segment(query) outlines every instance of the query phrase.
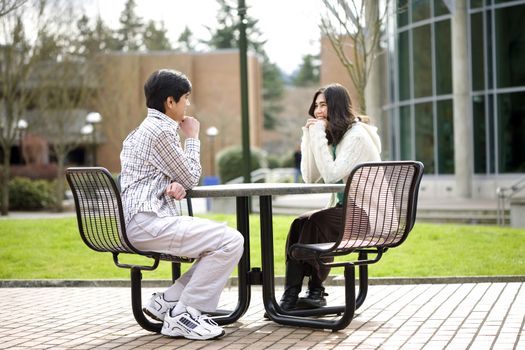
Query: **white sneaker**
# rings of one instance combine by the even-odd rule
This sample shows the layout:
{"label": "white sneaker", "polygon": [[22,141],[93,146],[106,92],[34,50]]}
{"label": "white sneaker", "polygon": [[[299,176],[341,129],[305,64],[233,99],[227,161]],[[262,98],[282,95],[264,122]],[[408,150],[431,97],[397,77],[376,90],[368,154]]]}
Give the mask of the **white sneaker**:
{"label": "white sneaker", "polygon": [[161,333],[171,337],[182,337],[193,340],[208,340],[217,338],[225,334],[224,329],[218,325],[215,321],[206,315],[202,315],[198,310],[188,306],[185,312],[174,316],[172,316],[170,311],[166,315]]}
{"label": "white sneaker", "polygon": [[154,293],[147,304],[143,308],[144,313],[156,320],[160,321],[164,321],[165,316],[168,311],[177,304],[177,301],[169,301],[165,300],[163,293]]}

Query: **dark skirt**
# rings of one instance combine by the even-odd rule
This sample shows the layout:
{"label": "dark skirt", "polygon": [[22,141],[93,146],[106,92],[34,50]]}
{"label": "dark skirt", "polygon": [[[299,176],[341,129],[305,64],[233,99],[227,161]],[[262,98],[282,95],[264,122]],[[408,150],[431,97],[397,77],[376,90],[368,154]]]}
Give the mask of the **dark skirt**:
{"label": "dark skirt", "polygon": [[[342,220],[343,210],[341,206],[331,208],[307,212],[296,218],[291,225],[286,244],[286,259],[295,259],[290,257],[288,253],[291,246],[296,243],[307,244],[323,243],[336,241],[342,228]],[[319,264],[315,259],[303,259],[299,256],[299,260],[303,265],[303,270],[306,276],[311,276],[311,281],[315,284],[319,284],[326,279],[330,272],[330,268]],[[334,258],[326,258],[325,262],[331,262]]]}

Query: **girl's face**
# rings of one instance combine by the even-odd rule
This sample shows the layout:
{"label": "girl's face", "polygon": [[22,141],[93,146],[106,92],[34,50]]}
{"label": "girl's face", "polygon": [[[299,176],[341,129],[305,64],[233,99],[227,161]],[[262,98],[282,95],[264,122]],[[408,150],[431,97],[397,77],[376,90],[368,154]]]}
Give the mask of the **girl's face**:
{"label": "girl's face", "polygon": [[319,93],[316,98],[314,108],[314,117],[317,119],[321,119],[328,120],[328,110],[327,105],[324,94],[323,93]]}

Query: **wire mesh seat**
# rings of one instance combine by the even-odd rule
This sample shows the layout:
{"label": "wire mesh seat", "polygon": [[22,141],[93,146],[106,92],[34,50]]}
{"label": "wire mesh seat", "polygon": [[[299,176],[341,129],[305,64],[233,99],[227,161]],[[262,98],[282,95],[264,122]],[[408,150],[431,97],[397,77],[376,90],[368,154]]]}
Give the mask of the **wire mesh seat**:
{"label": "wire mesh seat", "polygon": [[[386,250],[403,244],[415,224],[419,186],[423,175],[423,163],[415,161],[394,161],[390,162],[364,163],[355,167],[351,173],[346,184],[343,200],[343,218],[338,239],[333,242],[310,244],[296,243],[290,247],[290,255],[297,259],[314,259],[321,265],[345,268],[345,281],[346,293],[344,306],[327,308],[328,311],[318,310],[314,312],[306,311],[282,312],[294,316],[322,315],[330,313],[344,313],[340,320],[308,321],[333,330],[342,329],[350,323],[356,309],[365,301],[368,282],[367,265],[378,262]],[[355,298],[355,266],[359,266],[359,297]],[[368,259],[368,254],[376,254],[373,259]],[[352,257],[352,253],[358,253],[357,259]]]}
{"label": "wire mesh seat", "polygon": [[[160,260],[173,262],[173,281],[180,276],[180,263],[194,261],[190,258],[175,256],[149,251],[142,251],[133,246],[127,237],[122,204],[119,188],[107,169],[100,167],[79,167],[66,169],[66,177],[73,194],[79,231],[81,238],[88,247],[96,251],[112,253],[114,262],[118,267],[131,269],[132,301],[133,312],[138,324],[149,331],[160,332],[162,324],[150,322],[142,313],[141,292],[141,270],[154,270],[158,267]],[[152,266],[126,264],[119,261],[120,253],[131,254],[139,254],[154,260]]]}

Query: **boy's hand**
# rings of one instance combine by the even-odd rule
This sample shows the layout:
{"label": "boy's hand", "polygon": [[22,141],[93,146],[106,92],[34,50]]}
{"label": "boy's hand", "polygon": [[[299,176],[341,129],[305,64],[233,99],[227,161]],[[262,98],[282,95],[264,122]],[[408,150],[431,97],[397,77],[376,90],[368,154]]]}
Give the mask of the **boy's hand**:
{"label": "boy's hand", "polygon": [[200,122],[196,119],[194,117],[188,116],[184,116],[184,117],[180,124],[179,123],[180,127],[186,138],[196,138],[198,139],[200,127]]}
{"label": "boy's hand", "polygon": [[166,188],[166,194],[172,197],[176,200],[181,200],[185,198],[186,194],[184,187],[180,184],[176,182],[171,182]]}

